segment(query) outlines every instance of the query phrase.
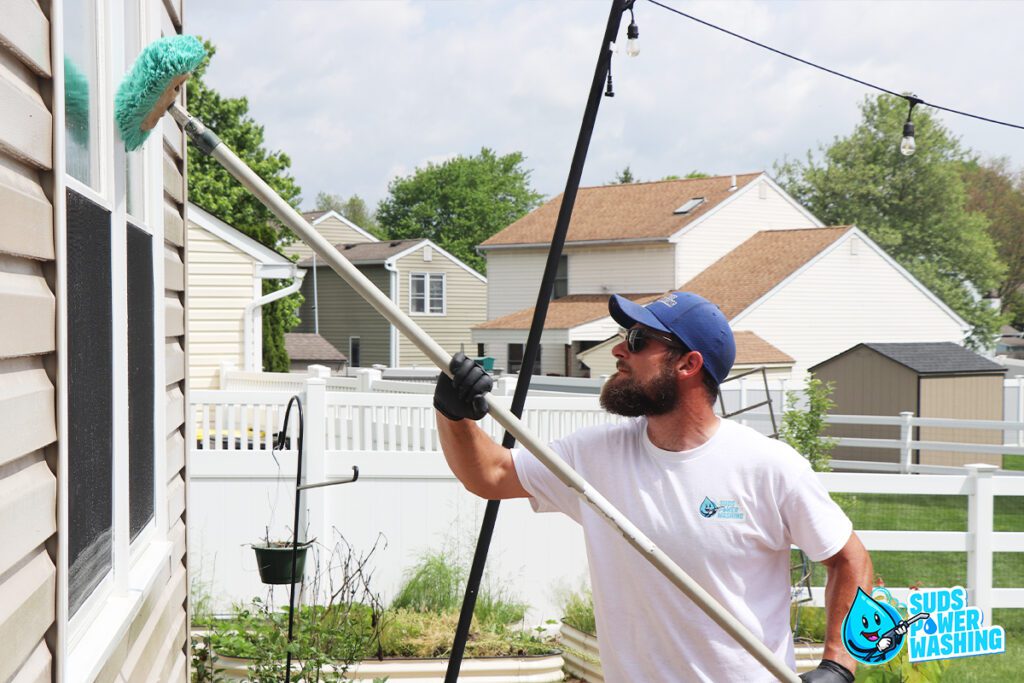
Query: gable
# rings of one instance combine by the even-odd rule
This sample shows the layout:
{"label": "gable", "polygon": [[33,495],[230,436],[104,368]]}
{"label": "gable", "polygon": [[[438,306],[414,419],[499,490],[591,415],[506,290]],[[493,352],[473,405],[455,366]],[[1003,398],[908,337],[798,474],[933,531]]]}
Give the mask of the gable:
{"label": "gable", "polygon": [[[357,244],[375,242],[379,242],[380,240],[333,211],[326,212],[310,212],[303,214],[313,227],[332,245],[343,244]],[[283,249],[286,254],[301,259],[308,258],[313,255],[313,250],[300,239]]]}

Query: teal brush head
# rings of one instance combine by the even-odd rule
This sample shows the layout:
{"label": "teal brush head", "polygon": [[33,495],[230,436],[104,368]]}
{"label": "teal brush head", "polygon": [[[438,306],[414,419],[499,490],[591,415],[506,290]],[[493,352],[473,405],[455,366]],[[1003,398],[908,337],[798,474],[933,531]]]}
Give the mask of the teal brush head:
{"label": "teal brush head", "polygon": [[173,101],[175,91],[202,62],[206,54],[203,44],[194,36],[179,35],[163,38],[149,45],[142,51],[129,73],[122,82],[115,97],[115,121],[127,151],[138,149],[148,137],[150,131]]}
{"label": "teal brush head", "polygon": [[85,76],[69,58],[64,58],[65,108],[66,128],[71,139],[75,142],[84,146],[88,144],[90,134],[89,119],[89,83]]}

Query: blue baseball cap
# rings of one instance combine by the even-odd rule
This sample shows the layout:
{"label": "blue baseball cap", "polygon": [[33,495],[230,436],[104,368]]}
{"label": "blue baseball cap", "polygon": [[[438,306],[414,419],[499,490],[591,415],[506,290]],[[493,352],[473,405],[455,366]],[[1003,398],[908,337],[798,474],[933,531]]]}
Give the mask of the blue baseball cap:
{"label": "blue baseball cap", "polygon": [[700,352],[704,360],[704,366],[716,381],[720,384],[726,379],[735,360],[736,351],[733,333],[725,316],[715,304],[692,292],[672,292],[643,307],[619,295],[613,295],[609,301],[609,313],[618,324],[627,329],[638,323],[662,332],[670,333],[683,342],[689,349]]}

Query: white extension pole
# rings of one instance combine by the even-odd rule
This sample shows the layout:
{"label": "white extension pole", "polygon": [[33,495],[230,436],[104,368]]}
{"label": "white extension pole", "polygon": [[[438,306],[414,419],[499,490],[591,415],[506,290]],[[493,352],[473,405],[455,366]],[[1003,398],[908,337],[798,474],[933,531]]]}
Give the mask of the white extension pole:
{"label": "white extension pole", "polygon": [[[802,683],[795,673],[649,539],[640,530],[523,424],[492,395],[487,394],[486,398],[492,416],[555,475],[609,522],[623,533],[624,538],[703,611],[781,681],[789,683]],[[212,148],[211,155],[305,242],[361,296],[421,350],[444,373],[450,375],[449,364],[452,357],[340,253],[297,212],[225,145],[221,143]],[[175,103],[170,110],[175,119],[193,135],[201,135],[203,126]]]}

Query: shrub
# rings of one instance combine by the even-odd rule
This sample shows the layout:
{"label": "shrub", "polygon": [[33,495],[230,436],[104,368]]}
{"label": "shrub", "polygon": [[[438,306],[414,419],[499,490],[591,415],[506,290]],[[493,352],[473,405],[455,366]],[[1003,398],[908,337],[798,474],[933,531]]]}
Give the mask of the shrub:
{"label": "shrub", "polygon": [[564,622],[580,631],[596,636],[597,630],[593,602],[593,596],[590,588],[586,587],[579,590],[563,590],[558,597]]}
{"label": "shrub", "polygon": [[825,419],[828,413],[835,405],[831,398],[834,387],[833,382],[825,383],[812,376],[808,380],[804,394],[807,407],[800,409],[801,397],[798,392],[786,392],[786,405],[779,436],[808,460],[815,471],[829,471],[830,453],[838,439],[821,436],[826,426]]}

